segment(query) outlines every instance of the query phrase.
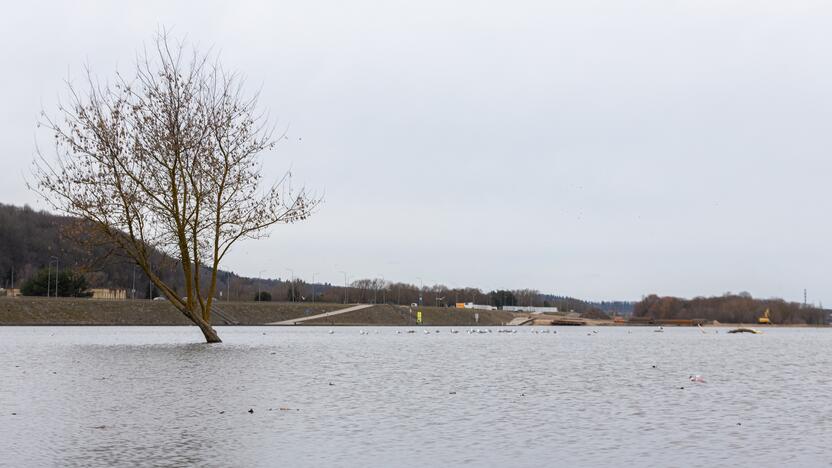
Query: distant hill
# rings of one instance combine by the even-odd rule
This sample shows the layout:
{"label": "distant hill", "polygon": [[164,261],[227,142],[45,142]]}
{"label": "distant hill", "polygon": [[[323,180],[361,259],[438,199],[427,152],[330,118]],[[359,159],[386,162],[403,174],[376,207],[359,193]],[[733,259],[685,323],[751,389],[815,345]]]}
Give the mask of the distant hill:
{"label": "distant hill", "polygon": [[[83,237],[83,224],[77,219],[34,210],[27,206],[21,207],[0,204],[0,285],[7,287],[11,285],[13,275],[16,287],[41,268],[45,268],[51,263],[54,269],[56,259],[59,268],[83,273],[93,287],[99,287],[131,289],[133,284],[133,263],[104,246],[78,241]],[[148,283],[144,278],[142,272],[136,268],[136,297],[146,297],[149,293]],[[172,272],[161,268],[160,272],[167,279],[175,282]],[[159,265],[164,263],[161,255],[157,255]]]}
{"label": "distant hill", "polygon": [[[57,257],[59,267],[84,274],[92,288],[114,288],[127,290],[130,298],[130,291],[135,283],[135,299],[146,299],[160,295],[133,261],[106,247],[85,242],[84,223],[78,219],[35,210],[27,206],[22,207],[0,204],[0,288],[12,287],[12,277],[16,288],[40,269],[45,268]],[[296,279],[294,286],[288,281],[243,277],[229,271],[219,270],[216,296],[222,300],[253,300],[258,291],[268,291],[276,301],[290,300],[292,292],[298,301],[311,299],[312,285]],[[154,272],[177,290],[184,290],[182,277],[175,260],[156,252],[150,256]],[[343,296],[342,290],[327,283],[314,285],[315,294],[319,301],[339,302]],[[208,274],[202,276],[207,284]]]}
{"label": "distant hill", "polygon": [[[14,286],[19,287],[24,280],[51,263],[54,268],[56,258],[60,269],[70,269],[85,275],[92,288],[117,288],[131,290],[135,280],[136,298],[147,298],[159,295],[152,287],[141,270],[132,261],[107,247],[84,242],[84,224],[77,219],[34,210],[27,206],[22,207],[0,204],[0,287],[10,287],[14,277]],[[222,270],[219,274],[219,288],[226,296],[229,292],[238,299],[253,299],[259,280],[261,289],[275,293],[285,284],[280,281],[245,278]],[[158,253],[151,255],[154,270],[167,282],[176,288],[182,288],[182,278],[175,261]]]}

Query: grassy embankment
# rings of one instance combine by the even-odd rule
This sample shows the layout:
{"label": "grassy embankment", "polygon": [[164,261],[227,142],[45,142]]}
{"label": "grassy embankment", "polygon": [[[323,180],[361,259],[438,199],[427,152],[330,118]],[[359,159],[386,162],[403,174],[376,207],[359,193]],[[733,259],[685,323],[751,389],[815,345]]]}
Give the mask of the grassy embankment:
{"label": "grassy embankment", "polygon": [[[127,300],[114,301],[68,298],[17,297],[13,298],[0,298],[0,325],[192,325],[189,321],[167,301]],[[221,302],[218,307],[222,313],[241,325],[258,325],[309,316],[341,309],[349,306],[335,303],[247,302]],[[416,311],[405,306],[377,305],[366,309],[310,321],[303,323],[307,325],[406,326],[416,325]],[[423,326],[486,326],[501,325],[510,321],[514,316],[512,312],[494,311],[476,311],[463,309],[423,307]],[[215,325],[228,324],[216,313],[212,318]],[[479,313],[479,323],[474,318],[474,313]]]}
{"label": "grassy embankment", "polygon": [[[365,309],[309,321],[303,324],[312,325],[396,326],[416,326],[416,309],[412,309],[406,306],[377,305]],[[421,307],[423,326],[497,326],[505,324],[514,318],[515,314],[503,311],[494,311],[432,307]],[[475,319],[474,313],[479,314],[479,321]]]}
{"label": "grassy embankment", "polygon": [[[166,301],[130,300],[113,301],[84,299],[23,297],[11,298],[0,297],[0,326],[7,325],[192,325],[185,317]],[[258,325],[300,318],[341,309],[350,306],[338,303],[250,302],[222,302],[217,306],[222,313],[240,325]],[[416,310],[405,306],[377,305],[366,309],[304,322],[303,325],[382,326],[416,326]],[[528,315],[509,312],[431,307],[422,307],[424,326],[453,326],[464,327],[505,325],[515,317]],[[610,320],[596,320],[580,319],[588,326],[643,325],[656,327],[660,324],[635,323],[615,323]],[[773,327],[809,327],[818,325],[770,325],[714,323],[703,326],[753,326],[762,328]],[[540,326],[549,325],[552,319],[562,315],[543,314],[535,317],[534,324]],[[215,314],[213,319],[214,325],[227,325],[223,318]],[[478,323],[474,318],[475,313],[480,314]],[[661,324],[668,327],[675,324]]]}
{"label": "grassy embankment", "polygon": [[[0,298],[0,325],[192,325],[189,321],[167,301],[133,300],[122,300],[118,301],[66,298],[15,297],[17,298]],[[344,304],[319,303],[263,302],[221,302],[217,307],[227,316],[242,325],[255,325],[313,315],[343,308]],[[222,318],[215,313],[212,320],[215,325],[226,325]]]}

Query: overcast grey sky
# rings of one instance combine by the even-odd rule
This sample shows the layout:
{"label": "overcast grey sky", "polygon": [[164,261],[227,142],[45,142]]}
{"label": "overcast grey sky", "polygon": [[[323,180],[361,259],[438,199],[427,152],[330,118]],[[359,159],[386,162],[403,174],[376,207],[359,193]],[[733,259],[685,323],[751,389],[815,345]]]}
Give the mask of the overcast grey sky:
{"label": "overcast grey sky", "polygon": [[241,244],[223,267],[251,276],[287,277],[289,267],[299,276],[340,283],[345,269],[352,279],[371,277],[491,289],[524,287],[594,299],[637,299],[649,293],[695,296],[734,291],[801,301],[804,286],[811,300],[831,304],[832,221],[829,217],[832,123],[832,3],[803,1],[455,1],[307,1],[246,2],[5,2],[0,20],[0,142],[0,202],[44,207],[23,184],[33,156],[38,111],[54,109],[66,76],[78,77],[85,62],[102,78],[130,67],[136,50],[162,25],[198,44],[219,48],[226,65],[244,72],[253,91],[262,85],[262,104],[289,129],[290,139],[263,160],[266,174],[275,179],[290,167],[298,184],[325,194],[325,205],[306,223],[275,228],[271,239]]}

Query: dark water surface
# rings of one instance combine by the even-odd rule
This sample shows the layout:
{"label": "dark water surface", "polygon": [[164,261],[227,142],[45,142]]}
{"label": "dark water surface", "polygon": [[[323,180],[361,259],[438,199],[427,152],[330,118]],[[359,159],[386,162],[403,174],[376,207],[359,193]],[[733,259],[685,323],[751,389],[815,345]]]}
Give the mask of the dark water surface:
{"label": "dark water surface", "polygon": [[[656,333],[650,328],[557,328],[557,334],[536,334],[521,326],[516,334],[452,334],[444,327],[439,334],[406,334],[407,328],[347,328],[299,327],[221,327],[221,345],[197,344],[201,337],[194,327],[0,327],[0,466],[10,466],[612,466],[831,466],[832,454],[832,329],[769,329],[762,335],[732,335],[682,328]],[[707,383],[689,382],[690,374],[702,374]]]}

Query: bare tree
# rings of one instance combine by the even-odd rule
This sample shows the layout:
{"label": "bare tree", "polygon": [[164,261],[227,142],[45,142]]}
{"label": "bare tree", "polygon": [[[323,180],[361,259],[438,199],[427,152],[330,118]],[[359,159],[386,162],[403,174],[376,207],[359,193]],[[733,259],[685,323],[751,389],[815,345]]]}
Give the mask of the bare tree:
{"label": "bare tree", "polygon": [[[240,75],[225,71],[212,56],[173,40],[164,32],[157,34],[154,47],[138,56],[134,76],[128,78],[118,72],[113,84],[99,84],[88,68],[83,92],[67,81],[69,104],[58,106],[58,118],[43,116],[41,124],[53,133],[57,156],[49,158],[38,152],[31,184],[55,209],[89,221],[97,233],[129,255],[172,304],[201,329],[208,343],[221,341],[211,324],[212,303],[217,287],[217,270],[224,257],[238,240],[266,237],[270,226],[304,220],[319,202],[302,191],[292,192],[289,173],[271,186],[263,188],[259,154],[274,148],[273,130],[258,110],[257,97],[244,97]],[[184,278],[185,294],[181,295],[154,273],[149,260],[154,248],[177,260]]]}

